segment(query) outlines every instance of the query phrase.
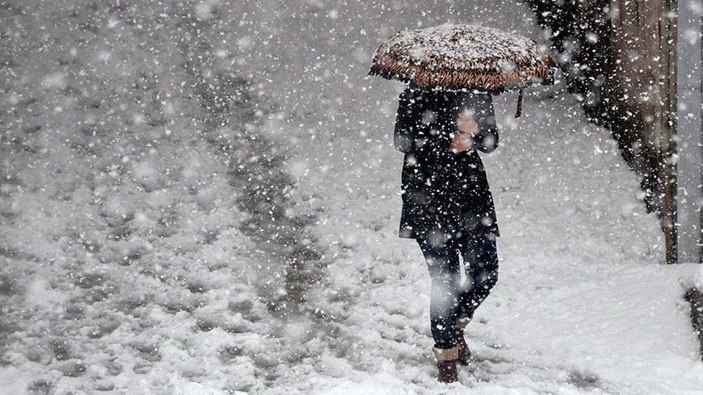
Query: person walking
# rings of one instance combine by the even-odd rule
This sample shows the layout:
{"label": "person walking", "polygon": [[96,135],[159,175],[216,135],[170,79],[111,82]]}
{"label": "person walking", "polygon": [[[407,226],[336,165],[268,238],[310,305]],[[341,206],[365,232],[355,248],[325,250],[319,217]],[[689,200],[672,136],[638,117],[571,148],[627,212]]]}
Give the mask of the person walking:
{"label": "person walking", "polygon": [[[439,382],[453,382],[458,380],[457,364],[467,365],[471,354],[464,337],[464,329],[496,283],[498,275],[498,263],[496,237],[500,236],[493,201],[484,167],[477,151],[489,153],[495,150],[498,144],[498,136],[491,94],[483,92],[427,88],[411,83],[400,96],[394,133],[394,148],[405,154],[402,172],[402,209],[399,232],[399,237],[416,239],[428,267],[431,280],[430,321]],[[466,277],[465,283],[461,284],[460,257],[463,261]]]}

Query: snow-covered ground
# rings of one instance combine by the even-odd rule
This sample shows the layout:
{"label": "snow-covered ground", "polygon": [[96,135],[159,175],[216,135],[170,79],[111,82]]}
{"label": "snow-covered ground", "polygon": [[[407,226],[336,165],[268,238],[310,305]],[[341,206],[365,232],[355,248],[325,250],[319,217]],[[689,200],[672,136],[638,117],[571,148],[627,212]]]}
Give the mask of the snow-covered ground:
{"label": "snow-covered ground", "polygon": [[501,135],[501,148],[484,157],[501,227],[499,283],[467,330],[475,361],[451,386],[436,383],[429,329],[429,278],[416,243],[397,237],[401,155],[392,149],[392,130],[400,84],[364,76],[374,47],[395,30],[450,21],[480,23],[540,38],[528,9],[516,1],[365,2],[361,1],[141,1],[9,1],[2,7],[2,81],[0,169],[0,393],[306,393],[694,393],[703,387],[703,371],[680,280],[702,274],[699,266],[662,266],[662,242],[655,217],[645,213],[636,176],[627,169],[607,131],[586,123],[576,99],[557,86],[527,95],[522,118],[514,119],[515,95],[503,95],[495,100]]}

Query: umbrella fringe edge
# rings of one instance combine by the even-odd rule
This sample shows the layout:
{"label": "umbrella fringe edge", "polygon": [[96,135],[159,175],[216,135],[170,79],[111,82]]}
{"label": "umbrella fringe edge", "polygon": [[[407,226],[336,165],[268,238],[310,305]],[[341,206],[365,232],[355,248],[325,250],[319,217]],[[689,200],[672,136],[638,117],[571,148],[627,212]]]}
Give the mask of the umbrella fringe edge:
{"label": "umbrella fringe edge", "polygon": [[479,89],[491,91],[499,91],[509,89],[518,89],[533,85],[548,85],[553,83],[556,67],[552,59],[546,56],[535,63],[533,59],[515,59],[514,70],[507,72],[503,71],[500,65],[508,61],[493,61],[479,65],[464,65],[465,69],[460,70],[446,65],[430,65],[421,63],[417,64],[403,59],[397,59],[387,52],[379,54],[374,58],[369,74],[379,76],[388,79],[394,79],[406,82],[413,82],[425,87],[443,87],[453,89]]}

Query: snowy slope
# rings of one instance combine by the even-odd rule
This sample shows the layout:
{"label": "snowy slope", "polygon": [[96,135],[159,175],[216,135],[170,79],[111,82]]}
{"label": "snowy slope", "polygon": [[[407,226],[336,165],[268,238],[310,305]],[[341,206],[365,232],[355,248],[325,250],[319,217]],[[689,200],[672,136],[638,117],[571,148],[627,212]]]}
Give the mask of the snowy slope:
{"label": "snowy slope", "polygon": [[[528,9],[516,2],[454,1],[450,2],[278,1],[67,1],[8,2],[0,12],[3,22],[2,116],[0,258],[0,392],[92,393],[99,391],[134,393],[469,393],[692,393],[703,386],[703,375],[678,278],[699,268],[663,266],[656,219],[644,213],[635,176],[625,168],[607,131],[585,123],[575,98],[556,87],[526,97],[523,119],[512,119],[516,97],[507,95],[495,100],[502,141],[498,151],[484,157],[501,224],[499,283],[469,329],[469,342],[477,356],[472,371],[463,371],[460,384],[437,385],[430,351],[428,278],[418,246],[397,237],[401,154],[392,150],[391,135],[399,84],[364,76],[375,45],[398,29],[455,21],[481,23],[539,38]],[[282,312],[270,307],[281,300],[290,305]],[[303,269],[290,271],[291,255]]]}

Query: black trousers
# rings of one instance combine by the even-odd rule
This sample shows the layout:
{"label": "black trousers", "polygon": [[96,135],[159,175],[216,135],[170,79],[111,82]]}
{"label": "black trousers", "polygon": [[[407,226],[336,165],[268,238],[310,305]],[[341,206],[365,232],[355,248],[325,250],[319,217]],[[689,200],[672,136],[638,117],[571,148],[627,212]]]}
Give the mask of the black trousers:
{"label": "black trousers", "polygon": [[[447,349],[456,346],[456,335],[455,322],[456,318],[471,318],[479,305],[484,301],[497,281],[498,271],[498,261],[495,235],[481,232],[447,240],[445,243],[435,244],[426,239],[417,239],[427,264],[431,279],[431,298],[430,313],[431,331],[437,348]],[[459,255],[463,258],[466,277],[466,282],[461,284]]]}

